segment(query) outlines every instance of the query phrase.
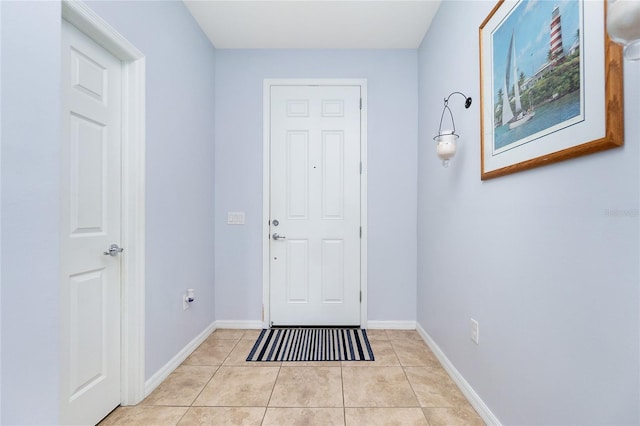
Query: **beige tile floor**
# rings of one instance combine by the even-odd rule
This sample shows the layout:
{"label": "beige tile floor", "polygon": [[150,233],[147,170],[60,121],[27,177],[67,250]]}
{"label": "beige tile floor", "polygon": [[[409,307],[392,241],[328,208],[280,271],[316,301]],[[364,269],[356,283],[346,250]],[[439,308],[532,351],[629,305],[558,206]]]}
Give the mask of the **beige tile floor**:
{"label": "beige tile floor", "polygon": [[419,336],[416,331],[368,330],[375,358],[375,362],[321,362],[297,363],[245,362],[259,330],[220,330],[216,331],[185,360],[156,390],[137,406],[117,408],[100,425],[279,425],[329,426],[334,425],[431,425],[485,425],[480,418]]}

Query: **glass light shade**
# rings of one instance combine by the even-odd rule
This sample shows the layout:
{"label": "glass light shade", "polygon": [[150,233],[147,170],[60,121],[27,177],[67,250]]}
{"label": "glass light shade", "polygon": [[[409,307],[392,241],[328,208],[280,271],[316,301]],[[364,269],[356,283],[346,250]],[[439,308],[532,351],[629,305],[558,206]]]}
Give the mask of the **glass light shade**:
{"label": "glass light shade", "polygon": [[444,131],[439,135],[435,138],[437,143],[436,148],[437,153],[439,157],[442,161],[443,166],[447,167],[450,159],[456,154],[458,135],[454,134],[453,131]]}
{"label": "glass light shade", "polygon": [[640,60],[640,1],[636,0],[608,0],[607,19],[607,30],[611,39],[615,42],[624,46],[624,57],[633,61]]}

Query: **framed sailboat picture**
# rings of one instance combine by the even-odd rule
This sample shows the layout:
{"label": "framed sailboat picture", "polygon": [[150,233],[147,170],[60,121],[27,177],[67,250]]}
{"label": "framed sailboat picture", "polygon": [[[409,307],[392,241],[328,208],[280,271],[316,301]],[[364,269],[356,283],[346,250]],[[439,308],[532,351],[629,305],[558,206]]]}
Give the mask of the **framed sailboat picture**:
{"label": "framed sailboat picture", "polygon": [[610,40],[605,30],[605,1],[564,0],[555,2],[538,0],[500,0],[480,27],[481,145],[481,178],[484,180],[623,145],[623,78],[622,49]]}

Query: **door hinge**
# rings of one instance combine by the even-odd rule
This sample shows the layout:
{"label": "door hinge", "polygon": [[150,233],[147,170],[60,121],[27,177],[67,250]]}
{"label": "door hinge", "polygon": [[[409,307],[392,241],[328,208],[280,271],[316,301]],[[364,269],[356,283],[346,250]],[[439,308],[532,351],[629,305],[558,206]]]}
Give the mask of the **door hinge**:
{"label": "door hinge", "polygon": [[362,175],[363,170],[363,166],[362,162],[360,162],[359,167],[360,174]]}
{"label": "door hinge", "polygon": [[362,237],[362,226],[360,226],[359,233],[361,239]]}
{"label": "door hinge", "polygon": [[360,302],[362,302],[362,291],[360,291],[360,296],[359,294],[360,298]]}
{"label": "door hinge", "polygon": [[363,98],[360,98],[359,103],[359,107],[361,111],[363,106],[362,99]]}

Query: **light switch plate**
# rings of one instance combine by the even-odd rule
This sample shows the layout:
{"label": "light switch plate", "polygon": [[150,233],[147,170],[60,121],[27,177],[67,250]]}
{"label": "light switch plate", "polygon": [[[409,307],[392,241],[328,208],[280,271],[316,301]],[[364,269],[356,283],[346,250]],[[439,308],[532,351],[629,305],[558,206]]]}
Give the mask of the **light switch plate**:
{"label": "light switch plate", "polygon": [[230,225],[244,225],[245,223],[245,212],[228,212],[228,219],[227,223]]}

